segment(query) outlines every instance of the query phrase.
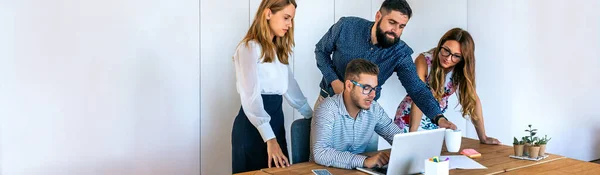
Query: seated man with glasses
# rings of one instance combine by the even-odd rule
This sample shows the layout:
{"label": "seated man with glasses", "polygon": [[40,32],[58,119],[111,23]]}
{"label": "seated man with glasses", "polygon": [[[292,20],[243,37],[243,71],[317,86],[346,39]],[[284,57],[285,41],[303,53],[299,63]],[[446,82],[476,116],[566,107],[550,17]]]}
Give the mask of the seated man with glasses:
{"label": "seated man with glasses", "polygon": [[311,139],[311,160],[313,160],[318,164],[326,166],[331,166],[339,168],[352,169],[359,167],[373,168],[374,167],[382,167],[388,163],[389,159],[389,153],[381,152],[369,157],[360,154],[364,153],[372,136],[375,134],[382,136],[388,143],[392,144],[394,135],[403,132],[385,112],[381,106],[374,100],[378,86],[378,79],[379,68],[373,63],[364,59],[354,59],[348,63],[345,73],[344,88],[343,92],[327,98],[316,108],[314,116],[312,120]]}

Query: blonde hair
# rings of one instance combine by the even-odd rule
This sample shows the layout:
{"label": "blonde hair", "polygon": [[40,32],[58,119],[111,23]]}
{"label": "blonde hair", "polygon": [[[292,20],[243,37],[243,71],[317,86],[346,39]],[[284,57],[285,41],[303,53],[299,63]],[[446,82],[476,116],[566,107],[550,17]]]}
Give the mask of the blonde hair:
{"label": "blonde hair", "polygon": [[275,53],[280,62],[284,64],[289,64],[288,60],[294,46],[295,45],[293,37],[294,33],[294,22],[293,18],[291,26],[283,37],[275,37],[271,41],[271,30],[269,26],[269,22],[264,14],[265,9],[270,9],[273,14],[283,9],[290,4],[294,5],[294,7],[297,7],[295,0],[262,0],[262,1],[257,11],[254,19],[245,37],[241,42],[247,45],[249,41],[253,40],[260,44],[262,49],[261,58],[263,58],[263,62],[274,62]]}
{"label": "blonde hair", "polygon": [[470,34],[465,30],[458,28],[453,28],[443,35],[434,51],[433,56],[430,76],[429,81],[430,87],[432,88],[434,97],[439,101],[441,100],[444,93],[445,77],[446,75],[442,66],[439,60],[439,52],[445,42],[449,40],[453,40],[460,43],[461,49],[462,60],[455,65],[453,69],[452,82],[458,88],[457,95],[459,102],[462,107],[461,111],[463,117],[470,115],[472,120],[477,120],[479,116],[473,116],[474,110],[476,105],[475,82],[475,58],[474,53],[475,47],[474,42]]}

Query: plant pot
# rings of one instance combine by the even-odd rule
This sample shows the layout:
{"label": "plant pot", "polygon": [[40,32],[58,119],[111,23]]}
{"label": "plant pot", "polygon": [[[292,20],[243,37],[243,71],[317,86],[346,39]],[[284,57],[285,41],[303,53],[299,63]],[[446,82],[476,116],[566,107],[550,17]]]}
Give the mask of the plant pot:
{"label": "plant pot", "polygon": [[523,151],[523,155],[528,156],[529,154],[529,148],[530,148],[532,144],[528,143],[525,143]]}
{"label": "plant pot", "polygon": [[524,145],[513,145],[514,149],[514,155],[517,156],[523,156],[523,153]]}
{"label": "plant pot", "polygon": [[539,154],[540,148],[539,146],[530,146],[529,149],[529,157],[532,158],[538,158]]}
{"label": "plant pot", "polygon": [[546,145],[544,144],[545,145],[540,145],[539,156],[545,156]]}

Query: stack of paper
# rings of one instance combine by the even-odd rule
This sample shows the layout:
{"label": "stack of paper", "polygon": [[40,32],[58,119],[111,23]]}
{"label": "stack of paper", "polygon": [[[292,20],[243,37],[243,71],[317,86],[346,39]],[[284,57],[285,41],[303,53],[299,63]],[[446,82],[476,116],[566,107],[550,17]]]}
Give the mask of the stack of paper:
{"label": "stack of paper", "polygon": [[453,155],[449,156],[440,156],[441,161],[442,160],[446,160],[444,159],[449,158],[449,168],[452,169],[487,169],[486,167],[473,160],[470,158],[463,155]]}

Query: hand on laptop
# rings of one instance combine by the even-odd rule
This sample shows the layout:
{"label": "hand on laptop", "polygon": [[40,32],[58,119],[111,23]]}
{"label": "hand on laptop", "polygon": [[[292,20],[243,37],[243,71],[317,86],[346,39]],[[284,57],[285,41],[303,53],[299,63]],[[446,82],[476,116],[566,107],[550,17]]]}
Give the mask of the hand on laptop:
{"label": "hand on laptop", "polygon": [[440,118],[438,122],[438,126],[441,128],[443,128],[455,130],[457,129],[456,125],[444,118]]}
{"label": "hand on laptop", "polygon": [[363,166],[367,168],[371,168],[378,167],[380,168],[388,164],[390,154],[386,152],[380,152],[372,156],[369,156],[365,161]]}

